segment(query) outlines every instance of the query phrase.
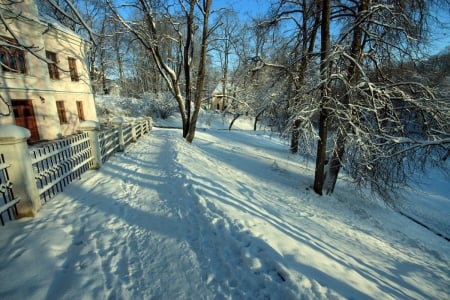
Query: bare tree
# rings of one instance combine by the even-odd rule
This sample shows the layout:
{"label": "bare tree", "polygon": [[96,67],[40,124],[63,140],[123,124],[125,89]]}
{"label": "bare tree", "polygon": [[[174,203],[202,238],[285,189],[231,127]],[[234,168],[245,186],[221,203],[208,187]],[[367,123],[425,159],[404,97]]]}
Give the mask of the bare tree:
{"label": "bare tree", "polygon": [[[204,88],[204,82],[206,74],[206,57],[208,44],[209,32],[209,28],[208,26],[212,0],[204,0],[200,8],[203,19],[203,28],[202,32],[200,58],[198,69],[198,76],[196,88],[196,95],[194,103],[194,111],[191,122],[188,134],[186,138],[188,142],[192,142],[194,138],[195,134],[196,126],[197,121],[199,112],[203,98]],[[193,3],[190,4],[193,5]]]}
{"label": "bare tree", "polygon": [[321,195],[324,182],[324,168],[326,161],[327,140],[328,130],[328,124],[329,110],[328,106],[330,93],[330,87],[328,79],[329,77],[330,53],[331,46],[330,37],[331,7],[330,0],[324,0],[322,3],[321,34],[321,55],[320,74],[321,84],[320,88],[321,92],[319,128],[319,135],[317,148],[314,187],[315,192]]}
{"label": "bare tree", "polygon": [[[423,1],[407,1],[398,6],[395,2],[381,3],[361,0],[352,2],[342,1],[332,2],[329,20],[333,22],[340,21],[343,26],[340,36],[328,47],[326,16],[327,7],[322,7],[322,17],[321,80],[309,90],[321,90],[319,105],[312,104],[305,110],[305,104],[299,105],[298,111],[303,120],[307,121],[311,112],[319,108],[319,140],[317,150],[314,189],[318,194],[333,192],[339,172],[344,165],[349,174],[354,177],[356,182],[367,185],[387,196],[396,184],[404,183],[413,170],[432,164],[437,165],[436,157],[441,157],[447,153],[449,148],[448,138],[449,102],[435,96],[430,86],[408,76],[401,76],[403,61],[408,65],[414,60],[414,51],[423,39],[423,29],[427,4]],[[333,143],[333,150],[327,151],[327,140]]]}
{"label": "bare tree", "polygon": [[225,111],[228,101],[233,98],[227,98],[230,96],[228,92],[230,68],[233,52],[236,47],[236,43],[238,31],[237,27],[239,23],[236,11],[222,9],[219,19],[217,22],[217,27],[212,38],[210,51],[214,51],[219,59],[220,67],[222,75],[221,81],[222,91],[221,90],[222,102],[221,109]]}
{"label": "bare tree", "polygon": [[[179,0],[176,6],[155,6],[156,2],[144,0],[137,0],[127,7],[121,4],[115,5],[112,0],[107,0],[110,9],[115,17],[128,31],[134,35],[137,41],[146,49],[153,59],[160,74],[168,86],[168,90],[172,93],[178,104],[183,126],[183,137],[191,143],[195,135],[196,122],[202,99],[206,64],[206,52],[209,35],[209,18],[211,6],[211,0],[191,0],[187,1]],[[194,40],[195,30],[202,27],[200,51],[200,56],[197,70],[198,74],[195,89],[191,80],[194,60]],[[175,54],[179,57],[164,57],[163,52],[164,43],[173,45],[179,51]],[[125,10],[133,6],[141,13],[141,18],[130,20]],[[162,33],[161,24],[170,24],[173,35],[169,35]],[[200,17],[202,24],[195,24],[196,16]],[[191,102],[194,102],[194,110],[191,117]],[[158,19],[158,16],[164,16],[164,20]]]}
{"label": "bare tree", "polygon": [[[276,24],[282,24],[285,26],[291,27],[296,30],[289,30],[293,33],[288,40],[290,44],[284,45],[284,53],[288,58],[285,63],[286,69],[289,70],[292,88],[287,91],[290,95],[290,107],[294,107],[299,104],[295,102],[305,99],[298,95],[304,92],[303,88],[310,63],[318,55],[315,49],[318,31],[320,27],[321,9],[321,1],[307,0],[288,1],[282,0],[274,8],[268,21],[262,22],[259,26],[272,26]],[[292,153],[298,153],[301,119],[296,118],[295,110],[290,110],[293,116],[290,116],[289,129],[291,136],[291,145],[290,149]]]}

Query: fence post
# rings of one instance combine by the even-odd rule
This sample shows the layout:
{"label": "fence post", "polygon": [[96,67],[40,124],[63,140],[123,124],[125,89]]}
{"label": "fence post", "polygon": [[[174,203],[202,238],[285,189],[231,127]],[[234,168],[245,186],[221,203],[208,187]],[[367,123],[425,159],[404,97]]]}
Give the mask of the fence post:
{"label": "fence post", "polygon": [[143,137],[145,133],[146,128],[145,123],[146,125],[145,119],[144,119],[141,117],[140,119],[139,117],[139,121],[141,129],[141,136],[139,137]]}
{"label": "fence post", "polygon": [[149,127],[148,123],[147,118],[144,117],[143,119],[145,131],[145,134],[148,134],[149,132]]}
{"label": "fence post", "polygon": [[124,119],[121,117],[117,117],[112,119],[112,123],[115,128],[117,128],[118,132],[119,142],[119,147],[118,151],[121,152],[123,152],[125,148],[125,145],[123,131],[123,127]]}
{"label": "fence post", "polygon": [[85,121],[80,123],[80,129],[85,132],[88,133],[91,144],[92,152],[93,158],[94,156],[93,164],[91,168],[92,169],[97,169],[101,168],[102,164],[101,150],[100,146],[99,137],[100,126],[98,122],[94,121]]}
{"label": "fence post", "polygon": [[33,168],[28,146],[27,144],[27,140],[31,135],[28,129],[14,125],[0,125],[0,152],[4,154],[5,160],[6,163],[10,163],[10,167],[8,169],[9,180],[11,180],[14,196],[21,199],[20,200],[17,205],[18,218],[25,217],[34,217],[42,205],[36,183],[35,174]]}
{"label": "fence post", "polygon": [[152,130],[152,117],[147,117],[147,119],[146,117],[147,121],[149,132]]}
{"label": "fence post", "polygon": [[135,124],[135,120],[131,120],[130,122],[132,130],[131,129],[132,137],[132,141],[134,144],[137,140],[137,137]]}

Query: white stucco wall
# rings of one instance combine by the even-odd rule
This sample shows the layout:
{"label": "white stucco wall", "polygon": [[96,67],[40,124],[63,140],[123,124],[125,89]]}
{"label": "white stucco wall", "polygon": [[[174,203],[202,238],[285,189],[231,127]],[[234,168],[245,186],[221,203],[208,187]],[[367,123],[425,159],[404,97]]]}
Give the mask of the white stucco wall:
{"label": "white stucco wall", "polygon": [[[93,94],[92,93],[89,75],[85,59],[89,44],[74,33],[45,20],[38,18],[36,6],[33,0],[27,0],[14,8],[22,11],[26,18],[16,18],[9,20],[8,24],[23,45],[33,45],[36,55],[45,59],[45,50],[57,53],[60,80],[52,80],[49,76],[47,63],[30,53],[26,53],[27,74],[16,74],[12,72],[4,72],[0,70],[0,94],[7,102],[13,100],[31,100],[33,105],[37,125],[41,139],[48,140],[71,134],[79,129],[79,123],[76,102],[80,100],[83,104],[85,120],[97,120]],[[68,123],[60,124],[57,112],[56,101],[64,101]],[[79,81],[71,81],[69,70],[68,57],[75,58]],[[0,117],[0,124],[14,124],[15,120],[13,115]],[[4,114],[9,110],[4,103],[0,103],[0,112]],[[4,28],[0,26],[0,35],[12,37]]]}

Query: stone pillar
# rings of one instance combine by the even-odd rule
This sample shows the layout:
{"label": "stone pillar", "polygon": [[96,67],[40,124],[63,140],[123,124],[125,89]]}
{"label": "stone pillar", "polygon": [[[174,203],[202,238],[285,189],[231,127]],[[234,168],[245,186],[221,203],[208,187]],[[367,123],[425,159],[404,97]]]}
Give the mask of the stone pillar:
{"label": "stone pillar", "polygon": [[92,150],[92,154],[94,159],[93,162],[91,169],[97,169],[101,168],[102,164],[101,150],[99,140],[99,136],[100,126],[98,122],[94,121],[85,121],[80,123],[80,130],[81,130],[88,133],[90,139]]}
{"label": "stone pillar", "polygon": [[114,127],[118,130],[119,142],[119,147],[118,151],[121,152],[123,152],[125,148],[125,145],[123,131],[123,127],[124,119],[121,117],[117,117],[112,119],[112,123]]}
{"label": "stone pillar", "polygon": [[34,217],[38,211],[43,206],[39,196],[39,192],[36,183],[35,174],[32,165],[32,161],[29,153],[29,149],[27,144],[27,140],[31,135],[28,129],[14,125],[0,125],[0,151],[4,156],[6,163],[11,165],[7,170],[12,186],[12,190],[15,197],[20,198],[20,200],[16,206],[18,213],[18,218],[23,217]]}

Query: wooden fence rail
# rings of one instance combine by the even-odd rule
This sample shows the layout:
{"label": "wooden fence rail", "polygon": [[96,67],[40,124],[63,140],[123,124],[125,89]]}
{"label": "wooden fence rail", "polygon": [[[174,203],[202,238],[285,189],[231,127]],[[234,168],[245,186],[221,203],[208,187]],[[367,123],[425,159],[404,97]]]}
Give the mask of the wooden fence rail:
{"label": "wooden fence rail", "polygon": [[118,151],[120,146],[119,141],[119,133],[117,129],[115,128],[111,128],[109,129],[100,131],[99,136],[99,144],[100,142],[101,153],[102,163],[106,162],[114,153]]}

